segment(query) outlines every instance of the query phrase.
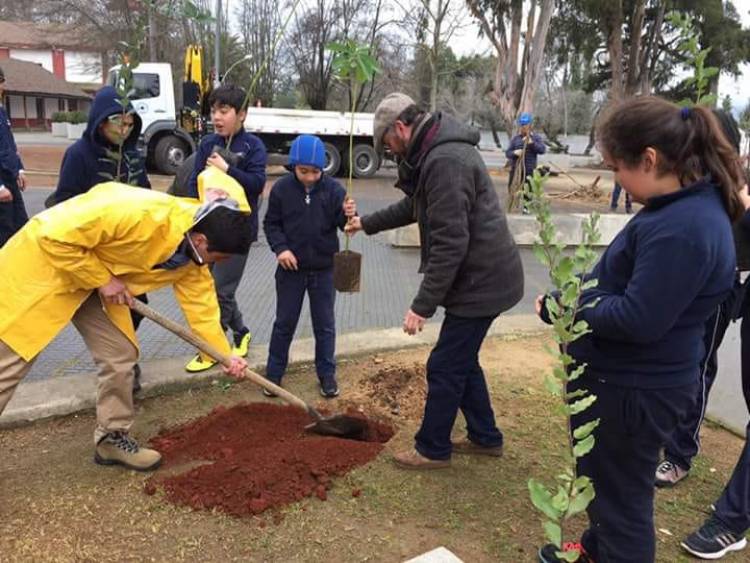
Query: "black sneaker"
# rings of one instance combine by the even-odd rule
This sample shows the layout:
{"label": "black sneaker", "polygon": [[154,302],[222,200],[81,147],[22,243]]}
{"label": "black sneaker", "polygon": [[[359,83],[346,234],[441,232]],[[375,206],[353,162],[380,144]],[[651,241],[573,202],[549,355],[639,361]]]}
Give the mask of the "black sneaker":
{"label": "black sneaker", "polygon": [[140,365],[136,363],[133,367],[133,371],[134,375],[133,380],[133,393],[134,395],[140,391],[142,387],[141,386],[140,377],[141,379],[141,370]]}
{"label": "black sneaker", "polygon": [[[550,543],[542,547],[538,552],[538,556],[540,563],[563,563],[563,560],[556,556],[558,549],[555,545]],[[594,563],[594,560],[588,555],[583,547],[580,543],[575,543],[567,542],[563,544],[562,552],[566,552],[575,550],[579,550],[579,558],[577,559],[577,563]]]}
{"label": "black sneaker", "polygon": [[727,528],[716,516],[712,515],[708,519],[699,530],[691,534],[681,544],[683,548],[691,554],[699,558],[712,560],[719,559],[730,552],[744,549],[747,544],[747,540],[743,535],[734,533]]}
{"label": "black sneaker", "polygon": [[330,378],[332,379],[321,380],[319,386],[319,391],[321,396],[325,398],[334,398],[339,396],[340,392],[335,378]]}

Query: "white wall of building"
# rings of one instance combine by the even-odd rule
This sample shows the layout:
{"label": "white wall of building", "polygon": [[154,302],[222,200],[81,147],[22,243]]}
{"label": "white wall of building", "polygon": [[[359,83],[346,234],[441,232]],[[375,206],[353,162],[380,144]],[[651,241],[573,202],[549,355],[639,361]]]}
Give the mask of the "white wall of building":
{"label": "white wall of building", "polygon": [[26,117],[30,119],[34,119],[34,118],[38,117],[37,110],[37,106],[36,97],[26,96]]}
{"label": "white wall of building", "polygon": [[23,96],[10,95],[8,98],[9,111],[11,119],[21,119],[24,117]]}
{"label": "white wall of building", "polygon": [[9,56],[15,59],[40,64],[46,71],[53,72],[52,50],[43,50],[17,49],[11,48],[9,51]]}
{"label": "white wall of building", "polygon": [[52,114],[59,111],[59,106],[57,98],[45,98],[44,102],[45,104],[45,119],[51,119]]}
{"label": "white wall of building", "polygon": [[66,80],[70,82],[93,83],[97,83],[101,84],[103,79],[101,58],[100,54],[74,51],[65,51]]}
{"label": "white wall of building", "polygon": [[26,96],[26,113],[24,113],[24,97],[16,95],[8,95],[9,105],[9,111],[11,119],[23,119],[25,118],[32,119],[37,117],[36,97]]}

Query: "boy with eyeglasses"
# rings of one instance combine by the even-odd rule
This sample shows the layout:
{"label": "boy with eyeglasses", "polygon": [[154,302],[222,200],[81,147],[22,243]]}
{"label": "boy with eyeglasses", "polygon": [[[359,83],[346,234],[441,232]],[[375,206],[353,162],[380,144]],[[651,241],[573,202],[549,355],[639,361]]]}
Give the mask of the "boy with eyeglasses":
{"label": "boy with eyeglasses", "polygon": [[[145,163],[139,156],[136,146],[142,127],[141,119],[130,104],[123,109],[115,89],[110,86],[105,86],[95,95],[89,115],[87,127],[82,137],[67,149],[63,158],[57,187],[52,200],[57,203],[86,192],[95,185],[107,181],[115,181],[145,188],[151,188],[145,169]],[[122,145],[122,160],[118,165],[116,156],[120,151]]]}
{"label": "boy with eyeglasses", "polygon": [[3,71],[0,67],[0,247],[4,246],[7,241],[27,222],[28,218],[21,192],[25,190],[28,184],[12,133],[9,119],[3,104],[3,99],[5,88],[5,76]]}

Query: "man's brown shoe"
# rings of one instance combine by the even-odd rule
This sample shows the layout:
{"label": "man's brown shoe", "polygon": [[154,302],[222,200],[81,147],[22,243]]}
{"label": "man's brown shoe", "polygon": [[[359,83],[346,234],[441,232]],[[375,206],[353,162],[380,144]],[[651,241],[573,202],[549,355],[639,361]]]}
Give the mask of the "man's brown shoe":
{"label": "man's brown shoe", "polygon": [[423,470],[434,469],[438,469],[450,467],[451,463],[450,459],[444,460],[433,460],[425,457],[414,449],[396,453],[393,457],[395,464],[402,469]]}
{"label": "man's brown shoe", "polygon": [[94,461],[101,465],[121,465],[129,469],[140,471],[149,471],[154,470],[161,464],[161,454],[153,449],[139,447],[138,443],[123,432],[110,432],[101,438],[96,447]]}
{"label": "man's brown shoe", "polygon": [[464,439],[453,443],[452,442],[453,453],[467,455],[480,455],[494,457],[502,457],[503,451],[503,447],[501,446],[488,447],[479,445],[468,439]]}

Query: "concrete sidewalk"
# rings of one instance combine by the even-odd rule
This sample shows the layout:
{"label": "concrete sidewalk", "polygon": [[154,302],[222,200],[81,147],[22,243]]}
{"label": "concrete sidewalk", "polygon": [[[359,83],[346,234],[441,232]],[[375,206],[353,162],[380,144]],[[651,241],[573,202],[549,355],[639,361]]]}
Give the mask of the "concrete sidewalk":
{"label": "concrete sidewalk", "polygon": [[[0,427],[7,427],[47,417],[65,415],[95,406],[97,376],[95,370],[76,374],[63,378],[48,378],[20,384],[0,419]],[[399,328],[362,331],[342,335],[337,338],[337,357],[360,356],[397,349],[411,348],[436,342],[439,332],[439,326],[433,323],[425,327],[424,331],[414,336],[407,335]],[[141,398],[211,380],[222,374],[219,368],[198,374],[188,374],[183,370],[187,356],[173,358],[151,360],[140,363],[143,369]],[[531,334],[546,330],[545,325],[534,315],[516,315],[499,317],[490,329],[489,336],[501,336]],[[314,360],[314,339],[309,338],[294,341],[290,354],[290,363],[306,363]],[[252,346],[248,358],[251,369],[261,372],[264,368],[267,354],[267,346]],[[346,392],[346,381],[340,381],[344,395]]]}

